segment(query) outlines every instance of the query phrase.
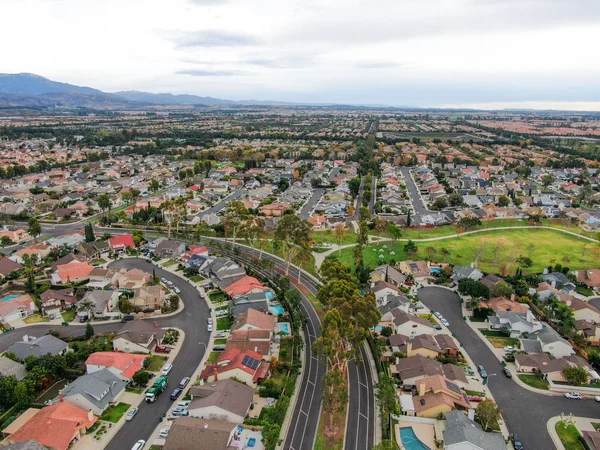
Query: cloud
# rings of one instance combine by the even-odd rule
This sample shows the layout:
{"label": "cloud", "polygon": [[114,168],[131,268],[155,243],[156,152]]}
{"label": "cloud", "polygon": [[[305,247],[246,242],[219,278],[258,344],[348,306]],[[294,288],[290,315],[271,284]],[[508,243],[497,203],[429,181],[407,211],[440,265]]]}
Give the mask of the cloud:
{"label": "cloud", "polygon": [[224,4],[228,2],[228,0],[189,0],[190,3],[198,5],[220,5]]}
{"label": "cloud", "polygon": [[177,44],[178,48],[211,47],[231,47],[256,45],[260,42],[256,37],[248,34],[236,33],[220,30],[200,30],[196,31],[181,31],[171,32],[171,39]]}
{"label": "cloud", "polygon": [[217,70],[199,70],[192,69],[188,70],[180,70],[175,73],[182,75],[187,75],[197,77],[215,77],[243,75],[246,73],[239,71]]}

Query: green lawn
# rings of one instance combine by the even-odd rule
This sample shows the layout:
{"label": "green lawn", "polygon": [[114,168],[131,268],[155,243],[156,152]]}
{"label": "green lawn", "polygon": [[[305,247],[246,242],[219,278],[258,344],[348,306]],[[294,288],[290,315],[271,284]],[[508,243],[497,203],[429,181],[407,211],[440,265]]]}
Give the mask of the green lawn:
{"label": "green lawn", "polygon": [[488,341],[492,343],[492,345],[496,348],[503,348],[507,346],[511,346],[516,347],[519,341],[519,340],[515,338],[501,337],[487,337]]}
{"label": "green lawn", "polygon": [[592,289],[582,286],[577,286],[576,288],[576,292],[579,294],[590,297],[595,295]]}
{"label": "green lawn", "polygon": [[39,314],[34,314],[34,315],[27,317],[23,319],[23,322],[27,324],[32,324],[36,323],[49,322],[50,318],[46,316],[42,316]]}
{"label": "green lawn", "polygon": [[226,300],[226,295],[224,292],[218,291],[220,292],[215,292],[208,294],[209,298],[212,303],[220,303]]}
{"label": "green lawn", "polygon": [[233,323],[233,319],[231,318],[224,317],[222,318],[218,318],[217,321],[217,331],[229,331]]}
{"label": "green lawn", "polygon": [[120,419],[127,411],[130,407],[130,405],[126,403],[121,402],[114,406],[109,406],[100,417],[99,419],[104,421],[108,421],[113,423],[117,423]]}
{"label": "green lawn", "polygon": [[143,389],[142,388],[126,387],[126,392],[137,394],[141,394],[143,391]]}
{"label": "green lawn", "polygon": [[93,263],[90,264],[95,265],[101,265],[106,264],[107,261],[106,260],[101,258],[102,259],[97,259],[91,262]]}
{"label": "green lawn", "polygon": [[479,331],[484,335],[490,337],[504,337],[503,333],[500,331],[484,329],[480,329]]}
{"label": "green lawn", "polygon": [[215,339],[214,341],[214,345],[226,345],[227,341],[227,339],[223,338],[221,339]]}
{"label": "green lawn", "polygon": [[[315,244],[320,243],[325,243],[338,244],[338,241],[333,230],[327,230],[325,231],[313,231],[312,236],[313,240]],[[342,245],[352,244],[357,242],[358,236],[351,227],[351,228],[347,230],[344,237],[342,241]]]}
{"label": "green lawn", "polygon": [[74,319],[77,313],[78,312],[74,309],[72,309],[70,310],[61,312],[61,315],[63,319],[63,321],[70,322]]}
{"label": "green lawn", "polygon": [[219,352],[213,351],[212,353],[211,351],[207,359],[207,363],[210,364],[215,363],[217,359],[221,352]]}
{"label": "green lawn", "polygon": [[561,421],[556,424],[555,429],[562,443],[566,449],[571,450],[585,450],[585,449],[579,440],[580,434],[576,427],[573,425],[565,426],[566,424]]}
{"label": "green lawn", "polygon": [[[279,360],[284,363],[290,363],[292,362],[293,350],[293,339],[283,339],[281,340]],[[285,352],[282,356],[282,350],[284,350],[285,348]]]}
{"label": "green lawn", "polygon": [[482,317],[480,317],[470,316],[469,319],[472,322],[485,322],[486,318]]}
{"label": "green lawn", "polygon": [[202,276],[198,275],[193,275],[189,277],[188,278],[193,282],[199,282],[205,279]]}
{"label": "green lawn", "polygon": [[592,425],[596,431],[600,430],[600,423],[592,423]]}
{"label": "green lawn", "polygon": [[486,396],[485,393],[477,391],[469,390],[465,390],[465,393],[470,396],[475,396],[484,397]]}
{"label": "green lawn", "polygon": [[160,371],[166,362],[168,358],[167,356],[154,355],[150,355],[150,363],[147,369],[148,371],[152,372],[156,372]]}
{"label": "green lawn", "polygon": [[164,268],[165,267],[169,267],[178,264],[178,261],[172,259],[162,264]]}
{"label": "green lawn", "polygon": [[228,309],[229,307],[228,305],[225,305],[221,306],[217,307],[216,306],[215,311],[219,311]]}
{"label": "green lawn", "polygon": [[547,381],[540,378],[538,375],[520,374],[518,376],[520,380],[531,387],[544,390],[548,390],[549,385]]}
{"label": "green lawn", "polygon": [[419,317],[427,319],[432,325],[439,325],[435,318],[433,314],[420,314]]}
{"label": "green lawn", "polygon": [[[432,260],[446,262],[456,265],[467,265],[477,260],[479,269],[493,273],[514,273],[517,266],[516,259],[521,255],[530,255],[534,266],[524,269],[524,273],[538,273],[551,264],[560,263],[573,269],[583,269],[595,266],[596,260],[592,250],[594,243],[553,230],[530,228],[532,229],[506,230],[492,231],[442,240],[417,243],[418,253],[412,256],[407,254],[403,248],[406,242],[386,242],[378,244],[371,244],[364,249],[363,254],[365,265],[372,268],[383,262],[425,259],[429,259],[426,249],[430,247],[434,249]],[[353,247],[341,250],[340,261],[354,270]],[[448,252],[446,257],[441,252],[442,247]]]}

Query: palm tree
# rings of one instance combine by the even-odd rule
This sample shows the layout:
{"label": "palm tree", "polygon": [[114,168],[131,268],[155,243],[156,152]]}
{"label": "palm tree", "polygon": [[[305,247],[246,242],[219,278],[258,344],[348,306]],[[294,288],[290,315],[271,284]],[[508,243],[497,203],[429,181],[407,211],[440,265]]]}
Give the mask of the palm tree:
{"label": "palm tree", "polygon": [[78,307],[78,311],[81,312],[86,312],[88,316],[89,320],[91,320],[92,316],[91,312],[96,303],[93,302],[88,300],[84,300],[79,303]]}

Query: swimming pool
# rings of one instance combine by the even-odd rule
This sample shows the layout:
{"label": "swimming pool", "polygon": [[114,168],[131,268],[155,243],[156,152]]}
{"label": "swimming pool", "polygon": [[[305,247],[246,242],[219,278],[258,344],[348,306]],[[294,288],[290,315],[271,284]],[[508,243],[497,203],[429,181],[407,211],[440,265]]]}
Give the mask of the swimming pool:
{"label": "swimming pool", "polygon": [[441,268],[435,267],[434,268],[430,268],[430,273],[439,273],[441,272]]}
{"label": "swimming pool", "polygon": [[284,311],[281,305],[277,304],[274,304],[269,306],[269,311],[274,315],[284,315]]}
{"label": "swimming pool", "polygon": [[430,448],[422,443],[416,436],[412,427],[403,427],[399,429],[401,440],[401,444],[405,450],[430,450]]}
{"label": "swimming pool", "polygon": [[285,334],[286,335],[290,335],[291,333],[291,331],[290,324],[286,322],[281,322],[276,324],[277,330],[277,332],[281,332]]}
{"label": "swimming pool", "polygon": [[270,291],[266,291],[266,295],[267,299],[271,299],[275,297],[275,295]]}
{"label": "swimming pool", "polygon": [[19,295],[10,294],[12,295],[8,295],[0,300],[2,302],[10,301],[11,300],[19,297]]}

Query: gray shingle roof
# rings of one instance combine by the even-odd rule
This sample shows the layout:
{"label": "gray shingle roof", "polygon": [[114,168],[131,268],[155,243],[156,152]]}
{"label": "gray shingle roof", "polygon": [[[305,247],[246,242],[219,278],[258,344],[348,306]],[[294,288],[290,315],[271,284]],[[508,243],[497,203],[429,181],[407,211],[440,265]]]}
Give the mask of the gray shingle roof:
{"label": "gray shingle roof", "polygon": [[19,381],[20,381],[27,376],[27,371],[23,364],[19,363],[8,358],[4,356],[0,356],[0,375],[7,377],[8,376],[14,376]]}
{"label": "gray shingle roof", "polygon": [[215,406],[244,418],[252,402],[254,393],[254,389],[246,385],[230,379],[216,382],[210,385],[199,386],[190,388],[190,393],[193,399],[188,408],[189,411],[208,407]]}
{"label": "gray shingle roof", "polygon": [[15,354],[19,360],[24,360],[31,355],[38,357],[46,355],[46,354],[57,355],[69,347],[67,343],[51,335],[45,335],[28,342],[22,341],[17,342],[9,347],[7,351]]}
{"label": "gray shingle roof", "polygon": [[479,448],[487,450],[506,450],[507,447],[502,434],[490,433],[484,432],[478,424],[471,420],[463,413],[459,411],[451,411],[446,414],[447,427],[443,433],[445,446],[449,446],[465,442],[468,442]]}
{"label": "gray shingle roof", "polygon": [[81,376],[67,386],[62,391],[63,396],[67,401],[69,396],[81,395],[99,409],[104,410],[107,406],[126,386],[128,381],[117,376],[107,369],[103,369],[92,373]]}

